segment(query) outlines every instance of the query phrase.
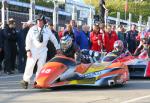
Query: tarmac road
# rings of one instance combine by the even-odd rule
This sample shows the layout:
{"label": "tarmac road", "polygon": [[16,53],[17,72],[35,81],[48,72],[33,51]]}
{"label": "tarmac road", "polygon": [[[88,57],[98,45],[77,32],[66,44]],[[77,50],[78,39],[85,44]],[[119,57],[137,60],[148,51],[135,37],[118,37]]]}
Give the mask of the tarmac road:
{"label": "tarmac road", "polygon": [[29,89],[26,90],[21,88],[19,83],[22,78],[22,74],[16,74],[18,75],[4,76],[0,76],[0,103],[150,103],[150,79],[142,79],[130,80],[127,85],[126,85],[122,87],[104,88],[94,87],[71,87],[73,86],[57,88],[50,90],[52,89],[42,89],[44,90],[38,89],[34,89],[30,84]]}

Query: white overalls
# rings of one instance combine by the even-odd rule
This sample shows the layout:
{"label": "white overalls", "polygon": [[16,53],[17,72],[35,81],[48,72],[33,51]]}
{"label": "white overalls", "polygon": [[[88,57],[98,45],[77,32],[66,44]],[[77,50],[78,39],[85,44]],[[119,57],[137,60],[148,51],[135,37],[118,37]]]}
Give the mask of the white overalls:
{"label": "white overalls", "polygon": [[45,64],[47,55],[47,49],[48,51],[47,46],[48,40],[51,40],[54,45],[56,49],[60,49],[60,45],[57,41],[56,37],[54,35],[48,27],[44,26],[42,30],[43,36],[43,42],[40,43],[37,39],[37,37],[40,33],[41,28],[40,28],[36,25],[31,28],[30,29],[27,35],[26,40],[26,50],[30,50],[32,55],[32,56],[27,58],[27,60],[25,70],[23,77],[23,80],[27,82],[30,82],[30,78],[31,78],[33,74],[33,70],[36,63],[37,61],[37,67],[36,78],[37,76],[41,70],[43,65]]}

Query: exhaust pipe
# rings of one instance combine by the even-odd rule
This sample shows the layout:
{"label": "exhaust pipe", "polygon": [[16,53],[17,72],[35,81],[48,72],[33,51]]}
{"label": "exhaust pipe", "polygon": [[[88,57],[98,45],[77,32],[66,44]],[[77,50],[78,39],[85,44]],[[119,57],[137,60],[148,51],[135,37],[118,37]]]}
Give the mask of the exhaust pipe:
{"label": "exhaust pipe", "polygon": [[108,80],[108,85],[110,86],[114,86],[115,85],[115,81],[113,80]]}

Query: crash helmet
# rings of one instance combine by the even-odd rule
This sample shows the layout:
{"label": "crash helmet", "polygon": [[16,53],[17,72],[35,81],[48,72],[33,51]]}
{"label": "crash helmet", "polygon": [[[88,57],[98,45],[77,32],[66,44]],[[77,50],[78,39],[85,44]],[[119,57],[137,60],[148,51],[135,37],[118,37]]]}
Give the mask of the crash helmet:
{"label": "crash helmet", "polygon": [[114,45],[114,49],[118,51],[122,51],[124,49],[124,45],[122,41],[120,40],[116,40],[118,41],[115,41]]}
{"label": "crash helmet", "polygon": [[141,32],[140,36],[140,40],[145,44],[147,44],[149,40],[150,36],[149,32],[145,30]]}
{"label": "crash helmet", "polygon": [[144,39],[148,37],[147,32],[145,30],[141,32],[140,39]]}
{"label": "crash helmet", "polygon": [[68,52],[72,46],[73,45],[73,41],[71,37],[68,35],[64,36],[63,36],[60,41],[60,44],[62,52]]}

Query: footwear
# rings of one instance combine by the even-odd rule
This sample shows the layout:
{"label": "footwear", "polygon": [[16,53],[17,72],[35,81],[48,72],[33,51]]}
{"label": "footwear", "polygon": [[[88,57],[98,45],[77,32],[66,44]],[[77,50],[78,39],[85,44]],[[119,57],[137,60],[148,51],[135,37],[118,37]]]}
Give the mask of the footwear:
{"label": "footwear", "polygon": [[2,73],[4,72],[0,71],[0,75],[4,74]]}
{"label": "footwear", "polygon": [[10,71],[5,73],[8,75],[14,74],[14,73]]}
{"label": "footwear", "polygon": [[27,82],[23,80],[20,82],[22,87],[25,89],[29,88],[28,87],[28,82]]}

